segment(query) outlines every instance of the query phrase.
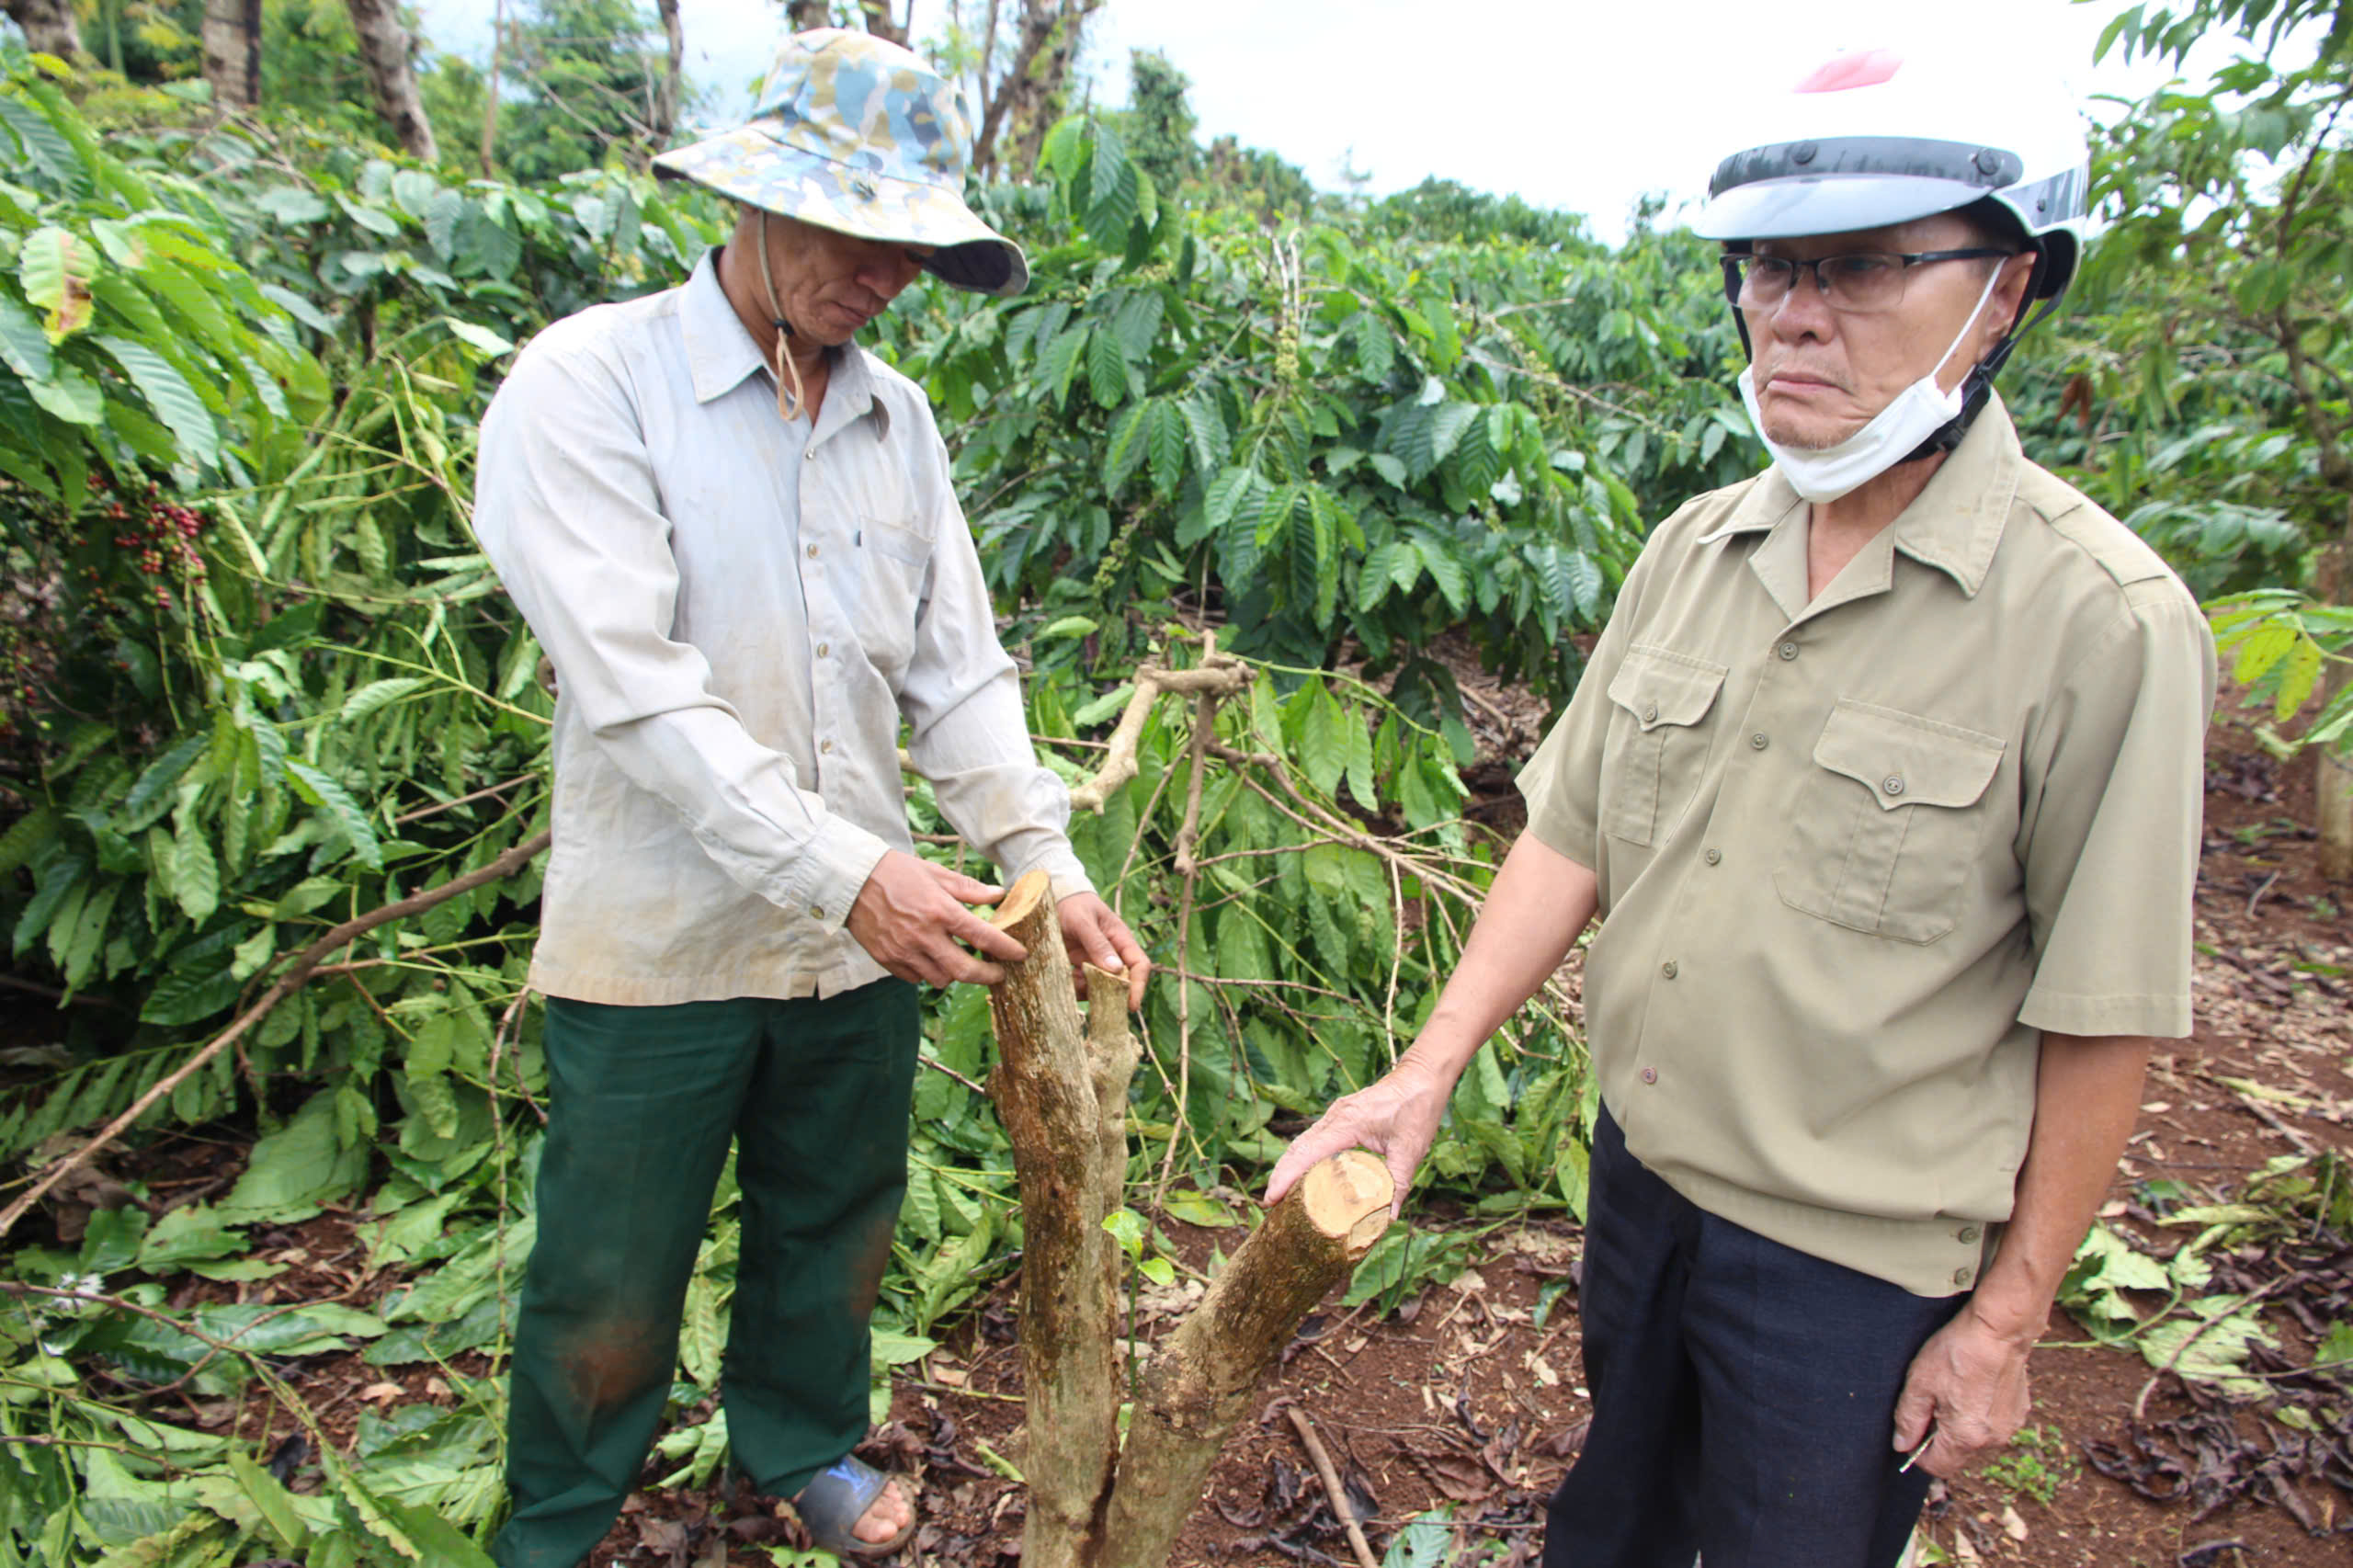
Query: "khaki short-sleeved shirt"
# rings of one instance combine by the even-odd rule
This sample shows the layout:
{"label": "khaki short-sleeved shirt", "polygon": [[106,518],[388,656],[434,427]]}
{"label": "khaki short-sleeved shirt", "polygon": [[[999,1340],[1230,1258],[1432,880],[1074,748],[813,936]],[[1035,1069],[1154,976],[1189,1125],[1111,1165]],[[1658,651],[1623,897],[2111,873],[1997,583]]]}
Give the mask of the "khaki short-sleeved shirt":
{"label": "khaki short-sleeved shirt", "polygon": [[1568,710],[1519,777],[1534,835],[1597,874],[1602,924],[1586,959],[1586,1020],[1604,1098],[1638,1158],[1696,1204],[1776,1240],[1931,1296],[1972,1287],[1994,1227],[2007,1218],[2030,1129],[2040,1031],[2180,1037],[2190,1030],[2190,905],[2200,837],[2202,742],[2216,684],[2212,640],[2193,597],[2144,543],[2069,486],[2024,460],[2012,423],[1995,401],[1916,500],[1808,603],[1806,506],[1776,471],[1688,503],[1658,528],[1629,578]]}

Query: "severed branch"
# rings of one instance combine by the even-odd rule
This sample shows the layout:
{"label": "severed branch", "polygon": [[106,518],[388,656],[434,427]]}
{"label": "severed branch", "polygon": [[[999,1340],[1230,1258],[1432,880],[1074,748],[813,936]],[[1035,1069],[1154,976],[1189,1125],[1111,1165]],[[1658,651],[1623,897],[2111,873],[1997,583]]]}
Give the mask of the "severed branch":
{"label": "severed branch", "polygon": [[281,976],[222,1031],[177,1069],[156,1083],[78,1151],[50,1166],[34,1185],[0,1213],[0,1236],[5,1236],[31,1208],[67,1176],[135,1124],[142,1115],[243,1037],[285,998],[309,981],[330,955],[377,927],[423,913],[450,899],[513,875],[551,846],[551,833],[542,830],[475,870],[342,923],[297,953]]}
{"label": "severed branch", "polygon": [[1095,1568],[1157,1568],[1200,1497],[1211,1465],[1306,1313],[1349,1274],[1388,1226],[1394,1187],[1383,1162],[1367,1152],[1353,1149],[1313,1166],[1220,1273],[1202,1301],[1155,1352],[1135,1406]]}
{"label": "severed branch", "polygon": [[1321,1480],[1336,1517],[1343,1526],[1360,1568],[1380,1568],[1334,1465],[1310,1421],[1296,1404],[1288,1404],[1284,1410]]}
{"label": "severed branch", "polygon": [[1105,761],[1095,776],[1071,790],[1073,809],[1102,810],[1108,798],[1138,774],[1136,750],[1144,723],[1159,697],[1166,692],[1228,698],[1247,689],[1254,676],[1250,666],[1234,656],[1218,652],[1209,645],[1202,665],[1187,670],[1169,670],[1150,663],[1138,666],[1134,677],[1134,690],[1109,741]]}

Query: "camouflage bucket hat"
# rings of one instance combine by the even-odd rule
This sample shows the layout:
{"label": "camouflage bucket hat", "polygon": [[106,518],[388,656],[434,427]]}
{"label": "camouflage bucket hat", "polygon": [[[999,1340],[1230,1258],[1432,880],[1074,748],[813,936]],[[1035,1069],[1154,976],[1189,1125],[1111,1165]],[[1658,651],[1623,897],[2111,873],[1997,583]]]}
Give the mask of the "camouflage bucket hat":
{"label": "camouflage bucket hat", "polygon": [[973,131],[961,93],[910,51],[862,32],[827,28],[789,35],[762,85],[749,122],[661,155],[653,162],[656,175],[691,181],[740,202],[862,238],[934,247],[922,265],[951,285],[986,294],[1015,296],[1027,285],[1028,268],[1020,247],[986,226],[961,199]]}

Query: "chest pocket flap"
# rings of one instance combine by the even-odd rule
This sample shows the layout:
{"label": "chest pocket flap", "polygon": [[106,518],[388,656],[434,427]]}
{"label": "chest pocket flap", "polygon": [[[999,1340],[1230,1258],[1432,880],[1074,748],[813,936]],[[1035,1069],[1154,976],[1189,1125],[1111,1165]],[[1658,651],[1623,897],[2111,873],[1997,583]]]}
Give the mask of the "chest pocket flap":
{"label": "chest pocket flap", "polygon": [[1703,719],[1718,695],[1728,669],[1723,666],[1663,649],[1637,644],[1631,647],[1607,690],[1611,701],[1627,711],[1645,734],[1662,725],[1690,726]]}
{"label": "chest pocket flap", "polygon": [[1631,647],[1607,689],[1615,710],[1603,760],[1598,824],[1605,835],[1638,846],[1650,846],[1678,819],[1698,789],[1708,752],[1708,733],[1700,728],[1725,679],[1727,667],[1666,649],[1638,644]]}
{"label": "chest pocket flap", "polygon": [[1834,709],[1813,755],[1817,764],[1865,786],[1883,812],[1915,803],[1953,809],[1972,805],[1983,795],[2000,764],[2006,744],[1999,738],[1850,699],[1841,699]]}

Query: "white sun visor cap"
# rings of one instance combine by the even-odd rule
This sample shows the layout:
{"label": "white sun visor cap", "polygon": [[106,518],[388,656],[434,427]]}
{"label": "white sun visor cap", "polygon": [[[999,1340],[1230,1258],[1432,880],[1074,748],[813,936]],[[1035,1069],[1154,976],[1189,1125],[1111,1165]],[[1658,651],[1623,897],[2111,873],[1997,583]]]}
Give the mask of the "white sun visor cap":
{"label": "white sun visor cap", "polygon": [[2017,74],[1969,70],[1962,62],[1874,50],[1839,56],[1797,85],[1746,106],[1733,123],[1745,144],[1720,162],[1692,229],[1702,237],[1734,242],[1845,233],[1883,227],[1992,199],[2008,210],[2048,256],[2040,293],[2055,297],[2075,271],[2087,198],[2088,166],[2083,126],[2072,98],[2057,85],[2024,87]]}

